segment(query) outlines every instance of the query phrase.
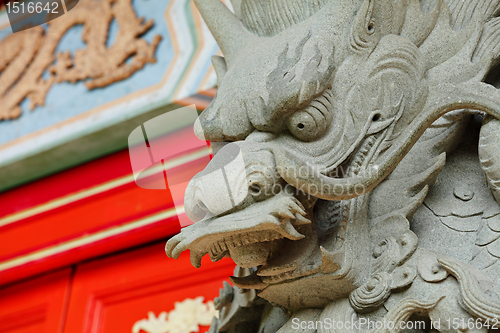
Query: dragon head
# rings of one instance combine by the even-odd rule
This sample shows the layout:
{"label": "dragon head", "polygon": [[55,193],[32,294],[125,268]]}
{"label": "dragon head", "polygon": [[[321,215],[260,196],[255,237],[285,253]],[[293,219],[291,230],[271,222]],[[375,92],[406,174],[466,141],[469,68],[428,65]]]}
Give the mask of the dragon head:
{"label": "dragon head", "polygon": [[[288,309],[323,306],[331,300],[346,296],[364,282],[369,274],[366,268],[371,254],[368,223],[362,223],[364,211],[355,203],[366,199],[371,191],[390,174],[427,128],[444,113],[469,107],[495,113],[497,106],[493,100],[481,99],[471,89],[438,83],[429,68],[444,63],[451,54],[442,54],[442,60],[426,49],[444,28],[438,25],[450,16],[441,1],[428,11],[417,1],[370,0],[358,1],[346,0],[306,1],[300,11],[289,8],[270,10],[271,20],[258,13],[267,8],[267,1],[242,1],[239,17],[232,13],[218,0],[195,1],[225,55],[212,60],[218,76],[218,92],[211,104],[200,116],[194,128],[197,135],[211,141],[228,141],[205,170],[192,179],[185,193],[185,212],[195,223],[167,242],[167,254],[177,258],[182,251],[190,249],[192,264],[198,268],[204,255],[209,254],[213,262],[229,255],[241,268],[252,268],[250,275],[231,279],[240,288],[260,290],[259,296]],[[468,40],[472,34],[466,29],[459,34]]]}

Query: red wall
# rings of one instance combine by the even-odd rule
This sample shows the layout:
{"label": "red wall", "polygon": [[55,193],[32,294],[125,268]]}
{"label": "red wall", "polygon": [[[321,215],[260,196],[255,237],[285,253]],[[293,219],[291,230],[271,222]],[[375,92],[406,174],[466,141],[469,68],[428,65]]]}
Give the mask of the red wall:
{"label": "red wall", "polygon": [[[166,240],[181,230],[171,195],[168,190],[147,190],[136,186],[132,173],[128,151],[123,151],[0,194],[0,332],[93,333],[131,332],[133,323],[148,316],[149,310],[157,314],[174,309],[174,303],[189,298],[204,296],[207,302],[217,296],[224,280],[228,280],[235,266],[231,260],[225,259],[213,264],[206,257],[200,270],[191,266],[188,252],[175,261],[165,256],[164,249]],[[168,162],[188,179],[205,167],[208,158],[191,157],[187,154],[180,165],[175,158]],[[170,144],[179,144],[172,136]]]}
{"label": "red wall", "polygon": [[[188,253],[183,253],[178,260],[169,259],[164,253],[164,241],[141,248],[81,264],[20,283],[0,290],[0,332],[19,333],[54,333],[58,332],[77,333],[112,333],[131,332],[134,323],[148,316],[148,312],[153,311],[157,317],[161,312],[174,310],[174,303],[203,295],[206,301],[213,300],[218,294],[223,281],[228,281],[228,276],[232,275],[235,265],[228,258],[212,264],[206,257],[199,270],[191,266]],[[206,331],[209,327],[200,327],[200,332]]]}

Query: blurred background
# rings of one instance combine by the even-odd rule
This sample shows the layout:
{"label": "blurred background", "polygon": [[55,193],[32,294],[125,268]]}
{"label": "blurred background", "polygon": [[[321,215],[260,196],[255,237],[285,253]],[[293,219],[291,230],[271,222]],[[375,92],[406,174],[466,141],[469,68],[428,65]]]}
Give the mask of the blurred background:
{"label": "blurred background", "polygon": [[[128,144],[129,134],[149,120],[184,106],[194,105],[199,113],[207,106],[215,94],[216,75],[211,65],[211,57],[220,51],[191,0],[81,0],[61,2],[65,13],[53,18],[47,23],[29,28],[27,16],[10,20],[4,3],[0,8],[0,332],[74,333],[79,332],[106,333],[131,332],[135,333],[204,332],[215,312],[212,301],[235,267],[231,260],[224,260],[214,263],[204,260],[200,269],[193,268],[186,253],[177,260],[167,258],[163,250],[166,240],[181,230],[178,214],[182,209],[182,198],[168,190],[152,190],[137,187],[131,165]],[[203,169],[212,152],[206,147],[195,151],[191,149],[163,160],[163,165],[189,176]],[[181,119],[172,121],[162,134],[162,145],[174,148],[186,143],[184,134],[191,131],[191,124]]]}

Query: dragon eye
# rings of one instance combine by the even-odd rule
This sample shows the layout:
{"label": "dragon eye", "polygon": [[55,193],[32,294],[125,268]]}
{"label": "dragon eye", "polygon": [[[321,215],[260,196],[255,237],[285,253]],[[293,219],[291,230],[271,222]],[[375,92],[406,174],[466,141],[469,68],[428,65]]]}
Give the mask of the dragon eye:
{"label": "dragon eye", "polygon": [[319,126],[311,115],[305,111],[298,111],[289,118],[288,119],[287,124],[288,128],[293,135],[299,139],[305,141],[311,141],[318,137],[321,133],[321,126]]}
{"label": "dragon eye", "polygon": [[294,136],[303,141],[312,141],[318,139],[324,134],[331,124],[333,116],[333,98],[329,89],[319,97],[313,100],[307,107],[292,114],[286,121],[287,126],[289,130]]}

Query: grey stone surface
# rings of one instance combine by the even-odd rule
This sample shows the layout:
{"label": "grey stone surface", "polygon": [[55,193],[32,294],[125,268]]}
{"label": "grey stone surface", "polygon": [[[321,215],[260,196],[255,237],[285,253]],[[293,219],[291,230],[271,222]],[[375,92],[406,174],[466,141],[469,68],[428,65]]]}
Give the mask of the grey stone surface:
{"label": "grey stone surface", "polygon": [[196,122],[195,133],[212,141],[229,142],[218,151],[210,165],[190,182],[185,195],[185,212],[195,223],[167,242],[166,253],[176,259],[182,251],[190,250],[193,265],[198,267],[207,253],[214,262],[228,255],[239,265],[230,285],[225,285],[216,304],[221,311],[210,332],[389,332],[456,331],[487,332],[500,318],[500,205],[500,92],[490,83],[498,61],[500,49],[500,0],[247,0],[235,1],[235,15],[218,0],[194,0],[225,55],[212,59],[220,81],[217,96]]}

